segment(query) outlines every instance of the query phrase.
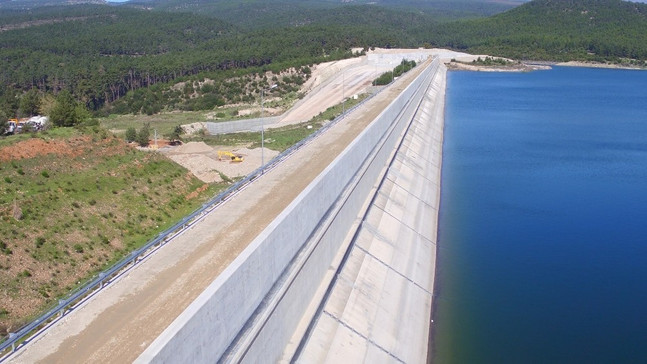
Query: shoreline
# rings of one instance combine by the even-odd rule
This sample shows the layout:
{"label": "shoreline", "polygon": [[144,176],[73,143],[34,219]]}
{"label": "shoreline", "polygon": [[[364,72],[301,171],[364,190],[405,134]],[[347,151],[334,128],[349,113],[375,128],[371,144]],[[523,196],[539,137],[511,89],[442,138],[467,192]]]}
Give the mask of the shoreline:
{"label": "shoreline", "polygon": [[525,62],[516,63],[509,65],[494,65],[490,66],[481,64],[474,64],[457,61],[451,61],[445,64],[449,71],[463,71],[486,72],[529,72],[543,70],[548,70],[552,68],[551,65],[523,63]]}
{"label": "shoreline", "polygon": [[457,61],[451,61],[446,63],[448,70],[453,71],[495,72],[528,72],[544,70],[550,70],[553,66],[570,67],[595,68],[604,69],[621,69],[630,70],[647,71],[647,67],[633,66],[629,65],[602,63],[579,61],[556,62],[540,61],[522,61],[518,63],[510,65],[494,65],[490,66],[481,64],[474,64]]}
{"label": "shoreline", "polygon": [[596,68],[617,69],[640,70],[647,70],[647,68],[645,67],[634,66],[618,64],[600,63],[596,62],[574,61],[570,61],[566,62],[558,62],[553,64],[556,66],[575,67]]}

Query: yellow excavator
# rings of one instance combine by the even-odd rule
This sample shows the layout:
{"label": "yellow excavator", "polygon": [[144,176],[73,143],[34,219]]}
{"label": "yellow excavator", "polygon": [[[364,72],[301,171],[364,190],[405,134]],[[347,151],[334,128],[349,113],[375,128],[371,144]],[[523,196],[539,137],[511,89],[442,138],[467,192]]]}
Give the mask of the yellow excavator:
{"label": "yellow excavator", "polygon": [[218,159],[223,162],[223,157],[228,157],[231,162],[243,162],[243,157],[242,155],[238,155],[228,151],[218,151]]}

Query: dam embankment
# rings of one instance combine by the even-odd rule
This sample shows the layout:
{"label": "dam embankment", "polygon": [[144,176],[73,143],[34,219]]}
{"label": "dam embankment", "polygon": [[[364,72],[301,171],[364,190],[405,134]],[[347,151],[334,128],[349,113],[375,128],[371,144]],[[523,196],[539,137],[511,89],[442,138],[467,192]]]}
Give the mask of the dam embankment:
{"label": "dam embankment", "polygon": [[[282,360],[309,360],[309,344],[326,326],[321,317],[334,317],[340,328],[348,328],[367,341],[366,351],[355,353],[368,362],[377,350],[396,358],[416,345],[416,356],[402,356],[402,361],[417,362],[425,359],[429,329],[435,255],[435,238],[438,206],[445,68],[436,58],[426,68],[238,257],[149,347],[136,362],[274,362]],[[330,298],[343,296],[348,290],[338,288],[349,274],[357,278],[356,287],[375,282],[375,295],[362,296],[351,290],[344,305]],[[356,309],[368,312],[393,312],[392,316],[368,315],[356,318],[366,327],[380,327],[366,334],[343,316],[346,307],[350,315]],[[395,347],[374,336],[379,331],[394,339]],[[373,281],[371,266],[378,264],[382,282]],[[341,342],[342,336],[325,336],[325,342]],[[332,304],[341,308],[342,315],[332,316]],[[411,334],[407,322],[416,322],[416,332]],[[330,344],[326,352],[343,354]],[[366,301],[367,306],[352,306],[356,300]]]}

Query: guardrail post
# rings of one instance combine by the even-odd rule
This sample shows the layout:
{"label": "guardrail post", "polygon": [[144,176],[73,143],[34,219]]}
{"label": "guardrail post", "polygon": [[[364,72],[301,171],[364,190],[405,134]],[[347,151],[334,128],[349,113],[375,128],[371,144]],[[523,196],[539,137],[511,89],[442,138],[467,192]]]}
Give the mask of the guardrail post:
{"label": "guardrail post", "polygon": [[104,282],[103,278],[105,278],[106,274],[105,272],[101,272],[99,273],[100,281],[100,288],[101,290],[104,286]]}
{"label": "guardrail post", "polygon": [[[63,306],[60,311],[60,317],[62,318],[64,316],[65,312],[65,306]],[[59,299],[59,305],[65,304],[64,303],[65,301],[61,299]]]}
{"label": "guardrail post", "polygon": [[[17,335],[15,334],[17,333],[9,333],[9,340],[10,340]],[[12,352],[15,352],[15,342],[13,342],[12,345]]]}

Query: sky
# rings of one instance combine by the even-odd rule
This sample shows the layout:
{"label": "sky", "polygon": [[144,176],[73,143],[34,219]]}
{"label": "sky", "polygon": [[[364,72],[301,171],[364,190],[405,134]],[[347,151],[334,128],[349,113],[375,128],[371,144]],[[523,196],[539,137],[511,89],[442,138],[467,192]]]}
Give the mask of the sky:
{"label": "sky", "polygon": [[[126,2],[130,0],[105,0],[108,2],[116,2],[114,3]],[[647,3],[647,0],[626,0],[629,1],[643,3]],[[530,0],[526,0],[524,1],[528,1]],[[523,1],[525,0],[521,0]]]}
{"label": "sky", "polygon": [[[118,3],[130,1],[128,0],[105,0],[108,2]],[[625,0],[628,1],[642,3],[647,3],[647,0]],[[526,2],[530,0],[525,0]]]}

